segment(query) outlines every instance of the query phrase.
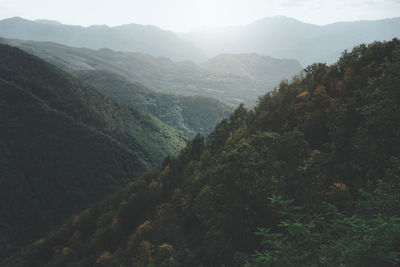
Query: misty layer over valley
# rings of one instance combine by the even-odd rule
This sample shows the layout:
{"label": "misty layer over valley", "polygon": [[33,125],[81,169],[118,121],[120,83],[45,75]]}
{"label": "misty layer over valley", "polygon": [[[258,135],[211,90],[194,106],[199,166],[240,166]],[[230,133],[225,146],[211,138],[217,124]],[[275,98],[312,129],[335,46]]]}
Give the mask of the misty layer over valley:
{"label": "misty layer over valley", "polygon": [[335,62],[345,49],[349,50],[361,43],[368,43],[378,40],[390,40],[399,34],[400,18],[395,18],[372,21],[339,22],[322,26],[302,22],[292,18],[281,16],[263,18],[247,25],[199,29],[184,33],[176,33],[164,30],[154,26],[131,24],[111,27],[104,25],[99,25],[87,27],[64,25],[57,22],[38,20],[32,21],[17,17],[0,21],[0,36],[13,39],[54,42],[75,47],[84,47],[93,49],[108,48],[116,51],[129,52],[139,52],[156,56],[161,56],[169,58],[174,61],[192,61],[199,63],[221,54],[232,53],[236,54],[251,53],[282,59],[282,58],[298,60],[304,67],[315,62],[325,62],[329,64]]}
{"label": "misty layer over valley", "polygon": [[[400,262],[400,149],[400,18],[348,21],[317,25],[284,16],[271,16],[234,26],[199,27],[191,31],[170,31],[158,26],[133,23],[114,26],[101,25],[85,26],[64,24],[52,19],[31,19],[9,16],[0,23],[0,267],[197,266],[398,266]],[[285,5],[307,5],[287,0]]]}
{"label": "misty layer over valley", "polygon": [[219,99],[224,102],[236,105],[242,102],[253,106],[258,97],[268,88],[272,88],[278,84],[280,80],[294,75],[300,72],[302,68],[296,60],[280,60],[254,54],[242,54],[238,55],[228,54],[221,55],[199,64],[188,61],[174,62],[164,57],[156,57],[139,53],[128,53],[118,52],[108,49],[93,50],[68,47],[53,43],[26,42],[11,40],[0,39],[1,42],[17,46],[44,59],[69,72],[79,74],[83,72],[98,70],[114,72],[132,82],[139,82],[167,93],[186,95],[204,95]]}
{"label": "misty layer over valley", "polygon": [[250,24],[242,26],[233,26],[224,28],[205,30],[199,30],[179,35],[182,39],[193,43],[204,51],[209,56],[214,56],[223,53],[246,53],[251,52],[263,55],[267,55],[279,58],[287,58],[296,59],[304,66],[318,62],[324,62],[330,64],[338,60],[344,50],[350,50],[355,46],[362,43],[369,43],[378,40],[391,40],[394,36],[399,36],[400,18],[396,18],[373,21],[339,22],[322,26],[302,22],[292,18],[280,16],[257,20]]}
{"label": "misty layer over valley", "polygon": [[300,72],[304,67],[315,62],[332,63],[338,59],[343,51],[361,43],[367,43],[377,40],[388,40],[399,35],[400,19],[396,18],[374,21],[344,22],[321,26],[304,23],[288,17],[278,16],[256,21],[248,25],[196,31],[178,34],[155,27],[132,24],[114,27],[102,26],[85,27],[64,25],[60,23],[40,20],[32,21],[19,18],[13,18],[0,21],[0,36],[10,39],[32,40],[40,42],[9,40],[1,41],[21,48],[40,57],[69,72],[75,71],[79,73],[83,70],[105,70],[117,73],[134,82],[139,82],[165,92],[189,95],[207,95],[235,105],[242,103],[253,106],[260,95],[273,89],[282,79],[289,79]]}

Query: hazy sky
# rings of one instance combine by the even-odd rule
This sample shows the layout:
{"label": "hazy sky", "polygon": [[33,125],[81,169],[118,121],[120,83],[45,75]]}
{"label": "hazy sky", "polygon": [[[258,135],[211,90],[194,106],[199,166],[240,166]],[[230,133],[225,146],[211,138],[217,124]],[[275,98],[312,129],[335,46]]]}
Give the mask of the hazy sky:
{"label": "hazy sky", "polygon": [[379,19],[400,16],[400,0],[111,0],[0,0],[0,19],[16,16],[32,19],[47,19],[56,20],[66,24],[92,25],[97,24],[117,25],[131,23],[156,25],[162,28],[177,31],[187,31],[200,26],[218,26],[247,24],[257,19],[270,16],[282,15],[296,18],[303,21],[321,25],[339,21],[349,21],[369,19]]}

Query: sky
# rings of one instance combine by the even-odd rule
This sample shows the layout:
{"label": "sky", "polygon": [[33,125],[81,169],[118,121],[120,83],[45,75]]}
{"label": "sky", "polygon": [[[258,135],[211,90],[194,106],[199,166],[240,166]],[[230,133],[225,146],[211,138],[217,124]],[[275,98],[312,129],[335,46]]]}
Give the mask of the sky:
{"label": "sky", "polygon": [[55,20],[65,24],[80,25],[84,26],[105,24],[111,26],[131,23],[156,25],[161,28],[179,32],[183,32],[206,26],[216,27],[221,26],[248,24],[258,19],[279,15],[292,17],[304,22],[322,25],[340,21],[372,20],[395,17],[400,17],[400,0],[111,0],[0,0],[0,19],[18,16],[28,19],[44,19]]}

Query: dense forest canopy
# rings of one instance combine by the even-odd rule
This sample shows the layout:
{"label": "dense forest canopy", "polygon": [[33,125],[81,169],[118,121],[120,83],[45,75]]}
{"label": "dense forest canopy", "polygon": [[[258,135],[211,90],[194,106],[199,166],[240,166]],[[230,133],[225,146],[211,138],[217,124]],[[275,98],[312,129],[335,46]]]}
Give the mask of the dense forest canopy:
{"label": "dense forest canopy", "polygon": [[214,98],[201,95],[195,95],[191,96],[165,93],[137,82],[132,82],[117,74],[105,71],[84,71],[74,71],[73,74],[80,79],[85,82],[92,85],[101,92],[118,102],[126,105],[136,107],[156,117],[170,126],[181,131],[191,138],[198,132],[204,135],[209,134],[222,119],[228,117],[234,109],[235,105],[228,105]]}
{"label": "dense forest canopy", "polygon": [[256,107],[250,111],[241,104],[229,118],[220,122],[208,137],[197,136],[175,157],[166,157],[162,169],[155,169],[95,206],[72,218],[61,227],[2,263],[3,266],[253,266],[397,266],[400,262],[400,209],[400,40],[394,39],[388,42],[376,42],[355,47],[352,51],[345,51],[337,63],[329,65],[319,63],[308,66],[304,74],[289,81],[282,81],[276,90],[261,97]]}
{"label": "dense forest canopy", "polygon": [[43,235],[64,221],[73,214],[79,212],[139,176],[145,171],[161,162],[168,155],[177,153],[186,144],[183,134],[140,110],[120,104],[103,95],[95,89],[38,58],[28,54],[15,47],[0,45],[0,215],[0,259]]}

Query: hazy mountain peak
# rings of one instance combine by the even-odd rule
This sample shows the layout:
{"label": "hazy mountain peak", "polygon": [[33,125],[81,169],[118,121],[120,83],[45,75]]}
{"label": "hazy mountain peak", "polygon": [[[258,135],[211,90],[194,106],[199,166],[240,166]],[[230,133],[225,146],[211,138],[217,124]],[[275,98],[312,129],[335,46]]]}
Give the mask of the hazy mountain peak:
{"label": "hazy mountain peak", "polygon": [[205,56],[201,50],[189,42],[181,40],[176,34],[170,31],[163,30],[155,26],[148,25],[132,24],[110,27],[106,25],[96,25],[87,27],[66,25],[54,21],[44,20],[38,20],[34,21],[21,18],[12,18],[10,19],[0,20],[0,36],[3,37],[13,39],[54,42],[76,47],[82,47],[94,49],[106,48],[110,48],[117,51],[146,53],[155,56],[161,56],[168,57],[175,61],[182,60],[187,60],[200,61],[205,59]]}
{"label": "hazy mountain peak", "polygon": [[45,24],[58,25],[62,25],[60,22],[52,20],[41,19],[37,19],[37,20],[34,21],[36,22]]}
{"label": "hazy mountain peak", "polygon": [[[114,26],[114,28],[144,28],[160,30],[165,31],[159,27],[155,25],[144,24],[130,23],[126,23],[128,24],[117,25],[119,26]],[[164,30],[167,31],[169,30]]]}
{"label": "hazy mountain peak", "polygon": [[278,15],[280,16],[267,17],[257,20],[252,23],[251,22],[248,26],[260,25],[261,26],[268,25],[272,25],[277,27],[287,25],[293,25],[297,27],[304,27],[302,26],[309,27],[318,28],[321,26],[313,24],[304,22],[300,20],[290,17],[284,16]]}
{"label": "hazy mountain peak", "polygon": [[104,28],[102,29],[106,29],[113,28],[105,24],[101,24],[103,25],[91,25],[87,27],[85,27],[81,26],[84,28],[89,28],[100,29]]}
{"label": "hazy mountain peak", "polygon": [[7,22],[13,21],[16,22],[30,21],[28,20],[18,16],[13,17],[7,18],[2,21]]}
{"label": "hazy mountain peak", "polygon": [[292,17],[290,17],[282,15],[278,15],[274,16],[266,17],[260,20],[266,20],[283,21],[291,21],[300,22],[304,23],[303,22],[299,20]]}
{"label": "hazy mountain peak", "polygon": [[339,25],[358,24],[362,24],[381,23],[391,23],[389,22],[395,23],[400,21],[400,17],[394,17],[390,18],[381,19],[373,20],[366,20],[348,21],[341,21],[330,23],[323,26],[326,26]]}
{"label": "hazy mountain peak", "polygon": [[193,32],[181,35],[184,40],[190,41],[202,49],[210,57],[223,53],[249,53],[254,52],[261,55],[269,55],[275,58],[293,58],[299,60],[304,67],[315,62],[324,62],[331,63],[337,60],[340,56],[343,50],[348,49],[360,43],[367,43],[376,40],[389,40],[400,36],[400,18],[396,18],[371,21],[342,22],[321,26],[302,22],[296,19],[283,16],[276,16],[261,19],[247,25],[226,28],[219,32]]}

